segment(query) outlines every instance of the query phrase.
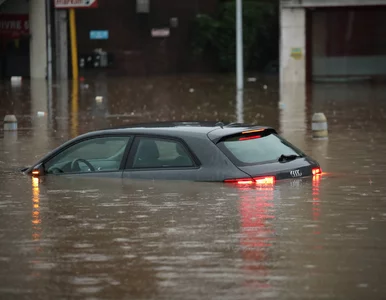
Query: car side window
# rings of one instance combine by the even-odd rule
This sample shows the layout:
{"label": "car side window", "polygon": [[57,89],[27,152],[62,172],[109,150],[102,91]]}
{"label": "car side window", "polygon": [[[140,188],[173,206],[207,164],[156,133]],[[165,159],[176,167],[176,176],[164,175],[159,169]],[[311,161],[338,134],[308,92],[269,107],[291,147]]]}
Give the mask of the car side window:
{"label": "car side window", "polygon": [[45,171],[49,174],[94,172],[109,171],[118,171],[127,145],[130,140],[130,137],[114,136],[108,137],[100,137],[88,139],[77,143],[71,146],[44,163]]}
{"label": "car side window", "polygon": [[187,150],[180,142],[174,140],[170,140],[155,138],[147,138],[143,137],[140,138],[136,152],[134,156],[133,164],[133,168],[160,168],[189,167],[193,167],[194,163]]}

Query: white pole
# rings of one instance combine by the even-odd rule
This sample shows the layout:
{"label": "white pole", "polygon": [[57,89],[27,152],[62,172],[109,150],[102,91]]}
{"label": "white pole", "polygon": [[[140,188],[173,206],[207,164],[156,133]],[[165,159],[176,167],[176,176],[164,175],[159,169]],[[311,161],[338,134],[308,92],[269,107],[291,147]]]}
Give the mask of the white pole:
{"label": "white pole", "polygon": [[243,68],[243,30],[242,9],[242,0],[236,0],[236,41],[237,63],[237,90],[240,90],[239,91],[244,89],[243,76],[244,69]]}
{"label": "white pole", "polygon": [[56,22],[55,24],[56,46],[55,60],[56,64],[56,78],[59,80],[68,80],[68,23],[67,10],[63,9],[55,9],[55,18]]}
{"label": "white pole", "polygon": [[51,2],[50,0],[46,0],[46,16],[47,36],[47,78],[50,86],[52,83],[52,44],[51,25],[51,5],[50,7]]}

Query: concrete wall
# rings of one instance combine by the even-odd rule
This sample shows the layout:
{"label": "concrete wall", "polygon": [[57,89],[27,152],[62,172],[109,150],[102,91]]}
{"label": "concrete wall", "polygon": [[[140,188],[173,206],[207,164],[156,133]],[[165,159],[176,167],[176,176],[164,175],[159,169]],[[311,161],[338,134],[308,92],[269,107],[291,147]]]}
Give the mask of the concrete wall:
{"label": "concrete wall", "polygon": [[279,105],[280,109],[280,133],[292,143],[301,149],[306,149],[305,146],[307,127],[306,91],[306,82],[287,82],[281,84],[280,91],[280,101]]}
{"label": "concrete wall", "polygon": [[280,19],[281,24],[280,43],[280,78],[281,82],[305,82],[306,78],[305,66],[306,62],[305,55],[306,57],[306,13],[304,8],[297,8],[293,9],[289,8],[282,8]]}
{"label": "concrete wall", "polygon": [[41,79],[46,78],[47,68],[47,55],[46,32],[46,13],[45,0],[29,0],[30,22],[30,31],[31,35],[30,46],[30,62],[31,78],[37,78]]}

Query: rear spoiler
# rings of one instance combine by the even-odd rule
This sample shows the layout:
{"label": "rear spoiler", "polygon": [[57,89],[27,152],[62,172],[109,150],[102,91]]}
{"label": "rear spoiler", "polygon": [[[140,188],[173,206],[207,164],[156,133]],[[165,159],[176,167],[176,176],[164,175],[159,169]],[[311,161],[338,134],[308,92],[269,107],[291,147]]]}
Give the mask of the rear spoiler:
{"label": "rear spoiler", "polygon": [[245,139],[245,140],[249,139],[263,137],[272,134],[277,134],[276,130],[272,128],[268,127],[259,127],[255,128],[232,128],[232,130],[218,129],[209,133],[208,136],[215,144],[227,140],[241,140]]}

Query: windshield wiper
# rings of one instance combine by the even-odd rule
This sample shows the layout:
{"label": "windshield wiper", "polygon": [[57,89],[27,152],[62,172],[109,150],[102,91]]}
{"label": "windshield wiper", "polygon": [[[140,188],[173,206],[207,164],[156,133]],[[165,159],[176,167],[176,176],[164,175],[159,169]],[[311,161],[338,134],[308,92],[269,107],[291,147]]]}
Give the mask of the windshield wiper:
{"label": "windshield wiper", "polygon": [[282,154],[278,159],[279,162],[286,162],[294,160],[302,156],[298,155],[288,155]]}

